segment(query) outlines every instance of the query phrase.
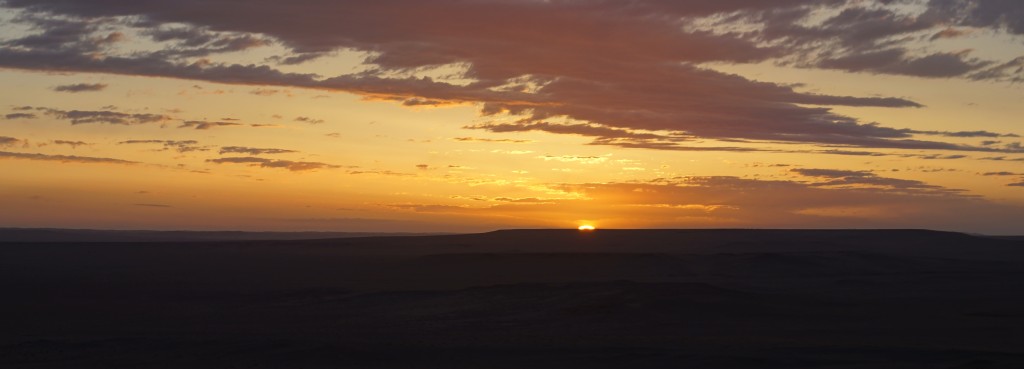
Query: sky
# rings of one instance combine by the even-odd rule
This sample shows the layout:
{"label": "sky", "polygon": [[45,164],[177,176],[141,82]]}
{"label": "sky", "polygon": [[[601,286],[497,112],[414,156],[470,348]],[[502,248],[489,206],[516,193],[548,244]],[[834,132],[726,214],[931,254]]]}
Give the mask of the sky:
{"label": "sky", "polygon": [[921,228],[995,234],[1024,234],[1024,2],[1013,0],[289,0],[0,0],[0,226],[125,229],[423,232],[469,232],[508,228],[574,228],[585,223],[601,228]]}

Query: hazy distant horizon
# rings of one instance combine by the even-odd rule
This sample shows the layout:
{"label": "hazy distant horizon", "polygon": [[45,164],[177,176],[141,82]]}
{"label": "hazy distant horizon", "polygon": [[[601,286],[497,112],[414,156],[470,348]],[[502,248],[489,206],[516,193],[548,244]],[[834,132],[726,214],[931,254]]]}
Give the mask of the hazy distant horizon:
{"label": "hazy distant horizon", "polygon": [[919,231],[961,233],[973,235],[988,236],[1024,236],[1024,234],[989,234],[951,230],[919,228],[745,228],[741,227],[733,228],[688,228],[684,227],[668,228],[596,228],[591,231],[582,231],[576,228],[504,228],[461,231],[411,232],[403,231],[392,231],[384,232],[353,230],[255,230],[233,229],[121,229],[30,227],[0,227],[0,235],[8,231],[48,231],[128,233],[132,232],[145,233],[190,233],[229,234],[233,233],[250,234],[288,234],[361,235],[375,236],[406,235],[418,236],[443,235],[478,234],[508,231],[573,231],[583,233],[597,231],[778,231],[782,232],[790,231]]}

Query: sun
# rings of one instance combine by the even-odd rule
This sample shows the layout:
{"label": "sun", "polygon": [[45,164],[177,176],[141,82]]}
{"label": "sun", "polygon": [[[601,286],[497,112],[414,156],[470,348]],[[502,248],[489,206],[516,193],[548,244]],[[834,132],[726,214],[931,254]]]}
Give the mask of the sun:
{"label": "sun", "polygon": [[595,226],[587,224],[583,224],[585,225],[581,225],[577,228],[581,231],[592,231],[596,229]]}

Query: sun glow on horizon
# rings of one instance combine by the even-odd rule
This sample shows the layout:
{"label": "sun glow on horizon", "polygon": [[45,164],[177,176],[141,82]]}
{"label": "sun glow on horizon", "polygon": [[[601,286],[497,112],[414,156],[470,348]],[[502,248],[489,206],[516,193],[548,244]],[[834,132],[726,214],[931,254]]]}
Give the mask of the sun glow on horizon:
{"label": "sun glow on horizon", "polygon": [[596,229],[595,226],[588,224],[583,224],[585,225],[580,225],[578,228],[578,230],[583,231],[592,231]]}

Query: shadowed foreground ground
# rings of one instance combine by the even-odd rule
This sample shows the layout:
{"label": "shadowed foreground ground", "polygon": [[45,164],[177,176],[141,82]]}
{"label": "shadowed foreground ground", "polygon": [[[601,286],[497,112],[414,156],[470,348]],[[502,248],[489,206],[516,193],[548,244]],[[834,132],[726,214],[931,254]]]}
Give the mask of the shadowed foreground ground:
{"label": "shadowed foreground ground", "polygon": [[926,231],[601,230],[591,233],[557,230],[523,230],[471,235],[354,238],[321,240],[185,243],[0,243],[0,368],[816,368],[1024,368],[1024,241]]}

